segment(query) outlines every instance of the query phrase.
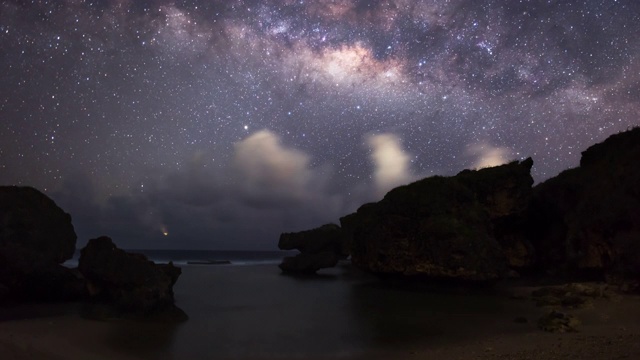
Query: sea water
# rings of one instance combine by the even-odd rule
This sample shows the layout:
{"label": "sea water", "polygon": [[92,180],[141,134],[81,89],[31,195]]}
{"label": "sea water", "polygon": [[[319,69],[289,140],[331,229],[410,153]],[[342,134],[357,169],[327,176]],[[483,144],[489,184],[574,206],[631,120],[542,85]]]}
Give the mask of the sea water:
{"label": "sea water", "polygon": [[[176,265],[186,265],[190,262],[228,262],[232,265],[278,264],[284,256],[288,256],[295,255],[296,252],[288,251],[243,251],[195,250],[178,250],[156,249],[126,249],[127,252],[134,253],[143,254],[149,259],[157,263],[165,263],[172,262]],[[64,265],[69,267],[73,267],[77,266],[81,251],[77,250],[72,257]]]}
{"label": "sea water", "polygon": [[[115,321],[107,345],[122,354],[151,359],[287,359],[370,358],[375,354],[409,354],[416,349],[472,339],[483,333],[483,327],[496,330],[495,322],[505,323],[505,331],[513,331],[513,321],[501,315],[514,313],[513,302],[498,300],[492,295],[440,292],[387,282],[356,270],[347,264],[320,271],[318,276],[298,277],[283,275],[276,265],[283,253],[197,252],[140,251],[156,261],[173,261],[182,266],[182,274],[174,288],[176,304],[189,316],[189,320],[178,324],[149,322]],[[186,265],[189,260],[230,260],[229,265]]]}

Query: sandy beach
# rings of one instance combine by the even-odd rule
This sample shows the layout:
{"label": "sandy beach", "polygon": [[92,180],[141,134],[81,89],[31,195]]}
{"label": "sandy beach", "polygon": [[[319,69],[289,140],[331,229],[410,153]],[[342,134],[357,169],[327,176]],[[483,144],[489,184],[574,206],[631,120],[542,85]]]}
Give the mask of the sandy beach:
{"label": "sandy beach", "polygon": [[[593,305],[583,309],[561,310],[576,316],[581,322],[577,332],[565,333],[551,333],[540,330],[537,325],[538,318],[553,307],[538,307],[529,299],[519,299],[523,306],[518,313],[505,313],[498,317],[487,327],[473,331],[473,336],[463,341],[453,341],[438,345],[413,349],[406,352],[373,353],[364,358],[387,359],[499,360],[539,360],[574,359],[599,360],[612,359],[640,359],[640,296],[626,295],[611,299],[595,299]],[[527,323],[519,323],[514,320],[518,317],[527,318]],[[510,324],[508,318],[514,319]]]}
{"label": "sandy beach", "polygon": [[[616,297],[612,299],[598,298],[587,308],[566,311],[576,316],[581,322],[576,333],[550,333],[540,330],[537,325],[537,319],[551,308],[538,307],[528,298],[513,299],[497,294],[497,302],[505,301],[504,312],[497,314],[474,314],[470,317],[452,316],[450,325],[453,336],[432,341],[418,342],[400,346],[381,346],[358,352],[339,352],[314,356],[271,353],[259,358],[279,359],[308,358],[373,359],[429,359],[458,360],[483,359],[487,360],[510,359],[516,360],[591,359],[640,359],[640,297],[628,295]],[[83,318],[74,312],[72,305],[25,305],[13,308],[3,308],[0,324],[0,352],[4,360],[53,359],[181,359],[186,355],[172,346],[174,335],[181,325],[169,325],[158,323],[123,320],[96,321]],[[248,357],[222,356],[214,352],[208,355],[213,359],[242,358]]]}

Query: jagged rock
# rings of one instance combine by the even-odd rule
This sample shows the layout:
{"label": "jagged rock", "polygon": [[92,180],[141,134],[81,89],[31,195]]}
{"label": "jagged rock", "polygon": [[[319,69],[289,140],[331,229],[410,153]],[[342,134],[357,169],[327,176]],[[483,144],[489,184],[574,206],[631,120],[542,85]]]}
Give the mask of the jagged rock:
{"label": "jagged rock", "polygon": [[[333,227],[336,233],[341,233],[343,246],[347,245],[354,265],[374,273],[420,275],[439,278],[483,281],[496,279],[509,274],[525,276],[531,274],[561,275],[567,278],[605,279],[625,291],[640,291],[640,174],[640,127],[615,135],[583,152],[580,167],[568,170],[532,189],[531,159],[477,171],[466,170],[453,177],[432,177],[393,189],[380,202],[362,205],[356,213],[340,218],[341,228]],[[338,246],[335,241],[316,229],[313,236],[305,234],[306,239],[319,238],[305,243],[303,236],[280,239],[285,249],[295,247],[305,251],[318,253],[321,249]],[[576,298],[566,298],[563,305],[580,306],[589,302]],[[547,299],[541,303],[555,303],[559,301]]]}
{"label": "jagged rock", "polygon": [[39,191],[30,187],[0,186],[0,284],[7,288],[10,296],[20,300],[34,300],[38,301],[67,300],[78,298],[82,293],[81,280],[68,269],[61,266],[64,261],[71,258],[75,250],[76,236],[70,216],[57,206],[55,202]]}
{"label": "jagged rock", "polygon": [[528,213],[528,234],[538,256],[540,270],[570,276],[589,276],[595,279],[602,279],[606,275],[611,279],[629,279],[640,280],[640,167],[637,162],[640,157],[640,127],[629,131],[613,135],[603,142],[592,146],[582,153],[580,167],[564,171],[559,175],[535,187]]}
{"label": "jagged rock", "polygon": [[594,298],[614,298],[615,294],[610,291],[606,285],[593,285],[578,283],[571,283],[561,286],[555,286],[543,287],[532,292],[531,295],[537,306],[561,306],[567,308],[582,308],[592,306]]}
{"label": "jagged rock", "polygon": [[285,257],[279,267],[285,272],[298,273],[314,273],[320,269],[325,268],[334,267],[341,258],[346,258],[345,249],[345,238],[340,227],[334,224],[327,224],[318,228],[310,230],[294,233],[285,233],[281,234],[278,245],[281,250],[299,250],[301,254],[291,257]]}
{"label": "jagged rock", "polygon": [[538,322],[538,327],[543,330],[547,332],[562,333],[573,332],[577,332],[577,328],[580,324],[580,322],[575,316],[565,313],[553,310],[548,313],[540,318]]}
{"label": "jagged rock", "polygon": [[340,258],[335,252],[327,251],[313,254],[302,253],[292,257],[285,257],[279,266],[282,271],[290,273],[312,274],[323,268],[328,268],[336,266]]}
{"label": "jagged rock", "polygon": [[278,245],[281,250],[298,250],[302,253],[313,254],[328,251],[341,254],[343,245],[343,237],[340,226],[333,224],[327,224],[318,228],[294,233],[285,233],[281,234]]}
{"label": "jagged rock", "polygon": [[[497,231],[506,218],[516,219],[526,208],[533,181],[530,175],[532,159],[474,171],[466,170],[453,177],[431,177],[391,190],[380,202],[363,205],[356,213],[340,219],[344,233],[350,236],[352,261],[357,267],[376,273],[415,275],[424,275],[430,277],[477,281],[495,280],[506,275],[508,263],[516,263],[523,260],[508,261],[503,248],[496,234],[506,234],[510,231]],[[533,256],[519,251],[518,257]],[[511,242],[504,242],[507,248]]]}
{"label": "jagged rock", "polygon": [[173,308],[174,301],[173,292],[173,286],[179,277],[181,270],[172,264],[158,265],[147,259],[144,255],[129,253],[116,247],[110,238],[104,236],[89,241],[86,247],[82,249],[78,268],[85,278],[90,295],[95,299],[102,300],[112,304],[122,312],[150,313],[161,311]]}

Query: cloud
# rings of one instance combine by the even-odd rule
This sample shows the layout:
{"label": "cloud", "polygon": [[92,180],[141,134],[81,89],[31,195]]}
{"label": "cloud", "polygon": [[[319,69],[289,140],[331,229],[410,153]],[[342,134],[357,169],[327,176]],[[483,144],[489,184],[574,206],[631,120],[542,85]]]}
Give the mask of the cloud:
{"label": "cloud", "polygon": [[372,151],[371,158],[375,166],[374,173],[375,187],[377,195],[383,195],[388,191],[397,186],[405,184],[412,181],[413,177],[410,173],[409,168],[409,163],[410,157],[402,150],[400,138],[392,134],[380,134],[378,135],[371,135],[367,137],[367,142]]}
{"label": "cloud", "polygon": [[508,162],[512,153],[510,149],[503,147],[496,147],[490,144],[482,142],[472,144],[467,147],[467,154],[475,158],[474,163],[472,167],[477,168],[481,168],[492,167],[504,164]]}
{"label": "cloud", "polygon": [[239,172],[240,177],[239,181],[244,191],[249,195],[268,193],[281,198],[303,200],[308,197],[309,186],[312,175],[309,166],[309,156],[301,151],[284,147],[277,135],[267,130],[262,130],[235,144],[235,152],[233,162],[234,166]]}
{"label": "cloud", "polygon": [[72,214],[79,238],[78,246],[82,247],[88,239],[101,235],[108,235],[125,248],[186,248],[249,249],[276,249],[279,233],[304,230],[329,222],[336,222],[339,217],[347,213],[344,197],[335,193],[328,184],[332,179],[330,166],[311,167],[311,157],[302,151],[284,146],[277,134],[263,129],[236,143],[230,162],[220,167],[210,167],[210,153],[197,153],[178,170],[145,182],[144,190],[137,188],[128,193],[100,199],[86,175],[67,178],[67,186],[51,195],[64,209]]}
{"label": "cloud", "polygon": [[[408,183],[416,178],[410,173],[410,156],[402,148],[400,138],[393,134],[370,135],[366,138],[373,166],[373,185],[362,182],[345,189],[344,184],[338,182],[330,165],[312,166],[311,156],[303,151],[286,146],[278,135],[268,130],[261,130],[236,143],[229,163],[212,167],[209,154],[205,152],[196,153],[176,171],[145,181],[144,189],[134,188],[128,193],[101,199],[95,193],[90,182],[84,177],[69,178],[65,190],[52,195],[72,215],[78,232],[80,248],[90,238],[107,234],[124,248],[186,248],[249,249],[275,249],[279,233],[304,230],[329,222],[337,222],[339,217],[354,211],[361,204],[378,198],[394,187]],[[76,189],[83,189],[80,195]]]}

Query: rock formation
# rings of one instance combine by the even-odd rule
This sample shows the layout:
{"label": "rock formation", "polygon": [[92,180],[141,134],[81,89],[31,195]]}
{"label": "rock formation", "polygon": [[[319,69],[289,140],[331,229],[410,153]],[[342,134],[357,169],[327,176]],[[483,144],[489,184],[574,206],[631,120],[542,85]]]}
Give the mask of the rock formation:
{"label": "rock formation", "polygon": [[279,245],[284,249],[298,248],[303,252],[299,257],[285,260],[281,268],[312,271],[335,262],[329,255],[314,258],[305,254],[317,254],[327,247],[331,255],[341,244],[348,249],[354,265],[370,272],[384,274],[423,275],[432,278],[484,281],[498,279],[514,269],[522,275],[558,275],[568,278],[606,279],[628,291],[640,290],[640,131],[639,127],[615,135],[583,152],[580,167],[567,170],[533,188],[530,172],[533,163],[531,159],[476,171],[465,170],[453,177],[434,176],[391,190],[380,202],[362,205],[356,212],[340,219],[341,227],[332,226],[333,233],[316,230],[294,234],[283,234]]}
{"label": "rock formation", "polygon": [[579,167],[565,171],[556,177],[548,180],[535,187],[528,213],[530,239],[538,255],[538,267],[541,271],[572,276],[579,275],[597,277],[607,276],[614,278],[640,280],[640,167],[638,163],[640,156],[640,127],[629,131],[613,135],[601,143],[592,146],[583,152]]}
{"label": "rock formation", "polygon": [[[391,190],[380,202],[363,205],[356,213],[340,219],[344,232],[352,236],[351,256],[353,264],[371,272],[389,274],[422,275],[434,278],[479,281],[495,280],[507,274],[507,264],[530,263],[532,255],[527,251],[513,250],[515,261],[506,257],[502,246],[527,249],[530,245],[516,231],[514,235],[503,225],[519,219],[527,204],[533,181],[530,175],[532,159],[474,171],[466,170],[453,177],[431,177]],[[504,236],[499,240],[496,235]],[[503,246],[500,240],[505,240]]]}
{"label": "rock formation", "polygon": [[548,332],[557,333],[578,332],[577,328],[581,323],[575,316],[567,313],[561,312],[554,310],[552,310],[538,319],[538,327],[542,330]]}
{"label": "rock formation", "polygon": [[182,271],[170,263],[166,265],[157,265],[141,254],[128,253],[116,247],[110,238],[104,236],[89,241],[86,247],[82,249],[78,268],[85,278],[91,297],[114,305],[122,312],[151,313],[172,308],[174,303],[173,287]]}
{"label": "rock formation", "polygon": [[145,314],[173,307],[173,287],[181,273],[180,269],[171,264],[157,265],[138,254],[129,254],[117,248],[109,238],[105,237],[91,240],[81,253],[78,270],[73,270],[60,265],[74,255],[76,236],[70,217],[49,198],[37,190],[29,187],[3,186],[0,190],[0,300],[27,301],[79,300],[87,297],[104,300],[121,311]]}
{"label": "rock formation", "polygon": [[75,250],[76,236],[70,216],[61,209],[47,196],[32,187],[2,186],[0,190],[0,283],[7,289],[11,297],[29,300],[66,300],[79,297],[83,291],[81,281],[68,269],[59,265],[72,257]]}
{"label": "rock formation", "polygon": [[278,246],[282,250],[299,250],[301,254],[291,257],[285,257],[279,266],[284,272],[295,273],[314,273],[320,269],[332,267],[336,265],[341,258],[346,258],[343,233],[340,227],[334,224],[327,224],[318,228],[310,230],[294,233],[285,233],[281,234]]}

